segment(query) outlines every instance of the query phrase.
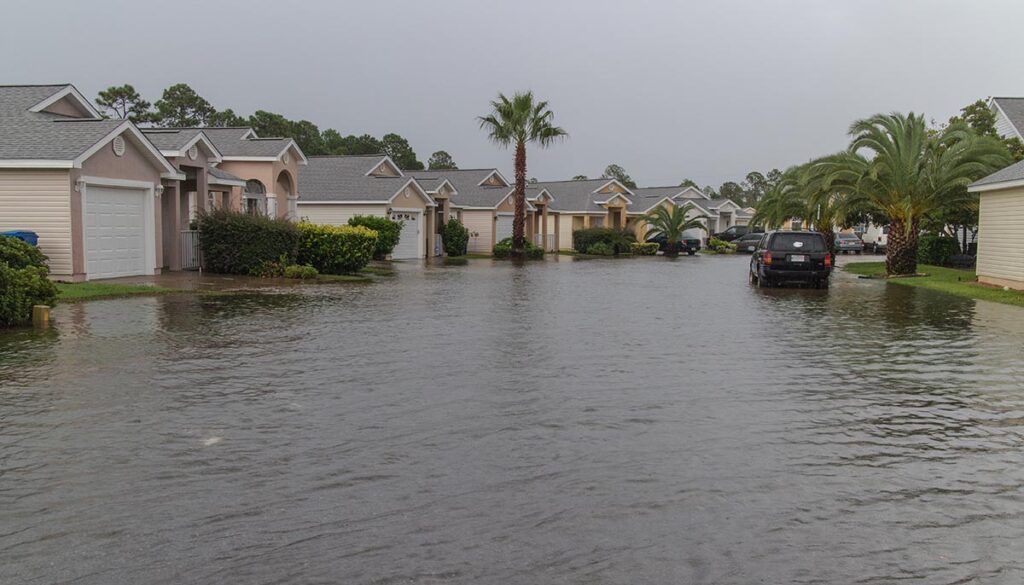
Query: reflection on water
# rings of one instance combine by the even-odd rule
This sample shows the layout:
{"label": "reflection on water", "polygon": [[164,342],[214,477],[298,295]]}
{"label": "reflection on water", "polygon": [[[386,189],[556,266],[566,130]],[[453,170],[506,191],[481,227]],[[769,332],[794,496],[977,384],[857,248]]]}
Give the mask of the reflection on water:
{"label": "reflection on water", "polygon": [[0,334],[0,583],[756,583],[1019,583],[1024,576],[1024,311],[840,276],[830,291],[755,289],[744,284],[745,258],[694,258],[671,262],[554,259],[522,266],[473,260],[464,265],[408,266],[376,285],[302,287],[272,296],[144,298],[61,306],[49,332],[21,330]]}

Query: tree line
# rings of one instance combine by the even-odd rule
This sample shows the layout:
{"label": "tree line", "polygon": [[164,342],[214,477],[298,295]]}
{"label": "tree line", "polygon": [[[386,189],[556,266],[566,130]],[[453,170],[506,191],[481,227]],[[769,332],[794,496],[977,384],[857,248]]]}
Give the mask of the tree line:
{"label": "tree line", "polygon": [[[694,181],[688,178],[684,179],[679,183],[680,187],[694,187],[700,189],[711,198],[728,198],[742,207],[756,207],[757,203],[778,183],[782,176],[782,172],[776,168],[764,173],[753,171],[747,173],[744,179],[739,182],[731,181],[724,182],[717,189],[710,185],[706,185],[702,188]],[[610,164],[605,169],[600,178],[605,179],[615,179],[630,189],[637,188],[636,182],[626,171],[623,167],[617,164]],[[587,180],[588,176],[580,174],[573,177],[573,180]]]}
{"label": "tree line", "polygon": [[[407,139],[396,133],[388,133],[378,138],[368,134],[346,135],[332,128],[322,130],[313,122],[306,120],[291,120],[280,114],[260,109],[247,117],[236,114],[231,108],[219,110],[187,84],[179,83],[166,88],[159,99],[152,103],[148,101],[130,84],[109,87],[99,92],[95,102],[107,117],[131,120],[138,125],[169,128],[196,127],[230,127],[237,126],[252,127],[260,137],[284,137],[293,139],[306,155],[351,155],[384,153],[391,157],[400,168],[407,170],[421,170],[425,168]],[[425,167],[434,170],[458,168],[450,153],[442,150],[432,153]]]}

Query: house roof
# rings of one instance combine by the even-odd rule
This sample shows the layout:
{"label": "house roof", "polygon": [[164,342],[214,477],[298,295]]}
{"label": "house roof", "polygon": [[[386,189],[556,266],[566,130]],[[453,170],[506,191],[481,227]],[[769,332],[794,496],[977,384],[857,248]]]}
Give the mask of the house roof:
{"label": "house roof", "polygon": [[665,186],[661,187],[642,187],[632,189],[633,193],[640,197],[674,197],[683,193],[686,189],[685,187],[673,186]]}
{"label": "house roof", "polygon": [[[602,212],[607,209],[599,203],[605,201],[614,196],[613,194],[595,192],[609,183],[610,179],[590,179],[586,180],[575,180],[544,182],[535,183],[530,186],[539,189],[544,187],[552,197],[552,201],[549,206],[551,210],[558,211],[587,212]],[[625,196],[628,200],[632,199],[629,192]]]}
{"label": "house roof", "polygon": [[230,185],[245,186],[246,181],[243,179],[233,174],[218,168],[212,166],[207,169],[210,177],[209,184],[222,185]]}
{"label": "house roof", "polygon": [[299,156],[300,164],[304,164],[307,159],[293,139],[280,137],[268,138],[257,138],[252,128],[248,127],[203,127],[201,128],[184,128],[179,130],[201,130],[213,143],[217,149],[226,159],[251,158],[278,158],[288,147],[293,147]]}
{"label": "house roof", "polygon": [[197,128],[143,128],[142,131],[155,146],[162,151],[173,150],[179,150],[198,136],[202,130]]}
{"label": "house roof", "polygon": [[[154,165],[170,176],[178,174],[149,140],[129,120],[101,119],[85,98],[71,84],[51,85],[0,86],[0,164],[9,167],[31,166],[39,168],[61,168],[78,167],[100,147],[122,134],[147,153]],[[46,107],[64,98],[71,99],[84,114],[80,117],[68,116],[42,111]]]}
{"label": "house roof", "polygon": [[991,99],[1003,113],[1016,130],[1019,136],[1024,136],[1024,98],[1020,97],[993,97]]}
{"label": "house roof", "polygon": [[302,173],[303,186],[301,203],[324,202],[356,203],[360,202],[377,203],[387,203],[408,184],[412,183],[429,203],[433,203],[414,178],[406,176],[396,177],[366,175],[386,158],[381,155],[371,156],[314,156],[309,158],[309,163]]}
{"label": "house roof", "polygon": [[512,190],[511,186],[499,186],[481,185],[479,184],[497,171],[490,167],[489,169],[426,170],[410,170],[404,171],[407,176],[415,177],[419,181],[429,182],[441,179],[447,179],[456,190],[456,194],[451,197],[451,204],[458,207],[470,207],[493,208],[498,206],[508,195]]}
{"label": "house roof", "polygon": [[1020,161],[993,173],[969,185],[969,191],[983,191],[1018,186],[1024,183],[1024,161]]}

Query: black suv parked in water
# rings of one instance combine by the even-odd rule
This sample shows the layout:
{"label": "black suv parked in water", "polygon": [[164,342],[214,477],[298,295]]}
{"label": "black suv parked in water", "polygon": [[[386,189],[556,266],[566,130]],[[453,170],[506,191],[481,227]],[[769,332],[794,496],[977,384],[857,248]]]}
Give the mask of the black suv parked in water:
{"label": "black suv parked in water", "polygon": [[766,233],[753,252],[750,264],[749,277],[750,282],[761,287],[770,287],[788,283],[798,283],[813,286],[817,288],[828,288],[831,271],[833,264],[833,257],[820,233],[805,231],[774,231]]}

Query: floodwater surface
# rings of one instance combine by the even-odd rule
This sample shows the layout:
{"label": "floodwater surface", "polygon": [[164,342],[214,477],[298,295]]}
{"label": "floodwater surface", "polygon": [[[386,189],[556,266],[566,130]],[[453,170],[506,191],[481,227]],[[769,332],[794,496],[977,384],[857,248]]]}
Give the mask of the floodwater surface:
{"label": "floodwater surface", "polygon": [[167,296],[59,306],[49,333],[21,330],[0,334],[0,584],[330,583],[373,584],[979,583],[1020,584],[1024,570],[1024,310],[838,275],[830,291],[756,289],[747,285],[742,257],[573,261],[563,257],[521,266],[478,259],[461,266],[403,266],[395,276],[360,285],[305,285],[270,294],[223,297]]}

